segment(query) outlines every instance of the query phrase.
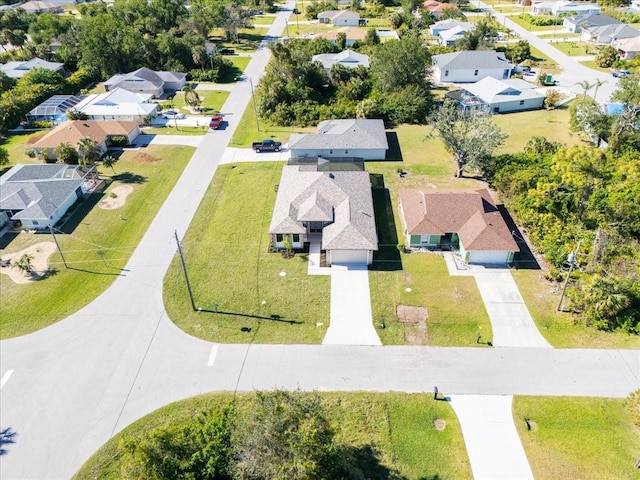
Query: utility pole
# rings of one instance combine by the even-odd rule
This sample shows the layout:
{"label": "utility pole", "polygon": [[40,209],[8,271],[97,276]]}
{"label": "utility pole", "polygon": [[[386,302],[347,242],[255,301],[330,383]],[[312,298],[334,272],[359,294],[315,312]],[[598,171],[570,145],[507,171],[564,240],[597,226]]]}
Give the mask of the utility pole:
{"label": "utility pole", "polygon": [[54,241],[56,245],[58,251],[62,259],[65,268],[69,268],[66,262],[66,260],[55,235],[53,227],[49,224],[49,230],[52,235]]}
{"label": "utility pole", "polygon": [[248,76],[250,84],[252,100],[254,112],[256,118],[256,122],[257,130],[260,131],[259,121],[258,118],[258,114],[255,101],[254,90],[252,80],[250,76]]}
{"label": "utility pole", "polygon": [[174,231],[178,249],[185,278],[190,300],[193,311],[197,311],[195,304],[193,295],[188,275],[185,260],[183,254],[182,245],[178,238],[177,231]]}
{"label": "utility pole", "polygon": [[562,306],[565,294],[566,289],[574,267],[576,266],[576,262],[577,254],[580,248],[582,242],[582,238],[578,243],[574,251],[569,254],[567,259],[570,263],[570,268],[562,290],[560,300],[556,311],[562,311]]}

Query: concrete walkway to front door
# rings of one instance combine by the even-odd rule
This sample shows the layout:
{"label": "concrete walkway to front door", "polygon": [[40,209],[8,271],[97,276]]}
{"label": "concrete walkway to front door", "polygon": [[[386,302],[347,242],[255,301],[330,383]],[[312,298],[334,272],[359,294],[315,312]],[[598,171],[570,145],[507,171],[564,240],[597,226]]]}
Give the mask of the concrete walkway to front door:
{"label": "concrete walkway to front door", "polygon": [[312,235],[310,241],[308,275],[331,275],[330,324],[322,343],[326,345],[382,345],[373,324],[371,310],[368,270],[366,265],[335,265],[331,267],[321,267],[321,235]]}

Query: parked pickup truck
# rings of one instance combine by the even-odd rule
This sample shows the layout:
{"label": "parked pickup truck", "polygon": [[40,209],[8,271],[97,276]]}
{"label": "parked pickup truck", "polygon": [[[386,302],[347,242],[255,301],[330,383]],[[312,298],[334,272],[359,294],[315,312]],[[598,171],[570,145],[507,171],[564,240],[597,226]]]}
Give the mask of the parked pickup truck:
{"label": "parked pickup truck", "polygon": [[214,129],[218,129],[222,124],[223,119],[222,115],[216,114],[217,115],[212,116],[209,124],[209,128]]}
{"label": "parked pickup truck", "polygon": [[269,151],[273,151],[277,152],[280,150],[282,143],[277,141],[269,140],[264,140],[260,142],[252,142],[252,149],[256,151],[257,153]]}

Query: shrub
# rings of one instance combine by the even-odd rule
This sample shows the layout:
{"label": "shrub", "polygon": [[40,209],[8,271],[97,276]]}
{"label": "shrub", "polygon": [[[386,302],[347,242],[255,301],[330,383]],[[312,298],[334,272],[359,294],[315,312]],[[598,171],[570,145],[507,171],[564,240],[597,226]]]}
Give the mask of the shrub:
{"label": "shrub", "polygon": [[545,26],[562,25],[564,21],[562,17],[552,16],[534,16],[528,13],[519,14],[519,18],[534,26]]}
{"label": "shrub", "polygon": [[114,146],[117,146],[122,147],[128,145],[128,140],[127,136],[123,135],[114,135],[110,137],[110,144]]}
{"label": "shrub", "polygon": [[34,121],[30,122],[25,125],[25,128],[30,129],[45,129],[50,128],[53,126],[53,122],[49,121],[45,121],[41,120],[42,121]]}

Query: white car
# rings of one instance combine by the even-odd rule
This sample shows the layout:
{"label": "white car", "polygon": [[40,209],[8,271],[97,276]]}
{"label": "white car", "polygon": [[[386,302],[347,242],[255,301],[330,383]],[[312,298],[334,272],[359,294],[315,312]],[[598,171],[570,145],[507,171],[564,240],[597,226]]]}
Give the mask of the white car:
{"label": "white car", "polygon": [[162,118],[167,119],[185,119],[186,117],[185,115],[179,112],[172,110],[167,110],[167,111],[161,113]]}

